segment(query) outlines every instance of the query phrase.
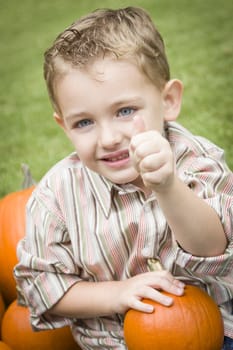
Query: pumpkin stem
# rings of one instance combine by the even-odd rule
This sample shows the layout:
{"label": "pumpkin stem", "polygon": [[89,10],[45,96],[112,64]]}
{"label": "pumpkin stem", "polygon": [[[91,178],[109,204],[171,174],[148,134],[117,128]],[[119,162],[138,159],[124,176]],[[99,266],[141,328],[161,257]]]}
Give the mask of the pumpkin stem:
{"label": "pumpkin stem", "polygon": [[21,167],[23,174],[24,178],[21,187],[22,185],[22,189],[25,189],[31,187],[31,186],[36,184],[36,182],[32,177],[30,169],[28,165],[24,163],[23,164],[22,162]]}
{"label": "pumpkin stem", "polygon": [[149,258],[147,261],[147,266],[149,271],[162,271],[163,269],[163,268],[159,260],[153,258]]}

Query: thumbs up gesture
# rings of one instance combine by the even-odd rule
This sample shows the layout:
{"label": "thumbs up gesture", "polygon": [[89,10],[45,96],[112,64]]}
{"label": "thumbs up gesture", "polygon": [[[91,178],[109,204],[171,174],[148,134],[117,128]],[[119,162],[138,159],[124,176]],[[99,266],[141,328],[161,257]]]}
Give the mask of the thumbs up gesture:
{"label": "thumbs up gesture", "polygon": [[175,171],[173,155],[169,142],[156,130],[151,130],[147,131],[143,119],[139,116],[135,116],[134,121],[134,135],[131,140],[130,147],[130,151],[133,163],[136,169],[140,175],[143,181],[145,186],[156,192],[160,192],[167,191],[172,184],[174,179],[174,171]]}

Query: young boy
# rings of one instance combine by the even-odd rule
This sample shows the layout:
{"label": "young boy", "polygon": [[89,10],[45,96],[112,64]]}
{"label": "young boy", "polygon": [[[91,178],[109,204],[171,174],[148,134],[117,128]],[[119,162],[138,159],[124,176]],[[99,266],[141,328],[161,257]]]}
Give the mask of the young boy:
{"label": "young boy", "polygon": [[[127,349],[123,333],[124,314],[130,308],[150,313],[153,309],[141,300],[145,297],[157,301],[166,306],[172,304],[172,298],[161,294],[161,290],[169,291],[174,295],[183,295],[185,283],[195,284],[207,290],[219,306],[223,316],[226,339],[225,349],[233,349],[233,223],[233,176],[224,161],[222,150],[203,138],[194,136],[175,122],[180,111],[182,95],[182,83],[175,79],[170,79],[169,68],[162,39],[147,13],[142,9],[131,7],[117,10],[98,10],[79,20],[58,36],[53,45],[45,54],[44,72],[48,90],[54,110],[54,117],[74,145],[76,151],[53,167],[37,186],[27,206],[27,234],[18,247],[19,263],[14,270],[22,303],[26,303],[30,306],[32,326],[37,330],[70,325],[75,339],[82,349]],[[148,268],[150,261],[158,261],[163,270],[153,271]]]}

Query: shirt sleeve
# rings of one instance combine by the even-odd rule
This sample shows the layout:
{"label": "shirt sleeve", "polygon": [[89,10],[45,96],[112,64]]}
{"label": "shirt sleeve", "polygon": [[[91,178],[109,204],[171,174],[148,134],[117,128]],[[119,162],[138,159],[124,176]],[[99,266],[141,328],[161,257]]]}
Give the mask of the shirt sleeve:
{"label": "shirt sleeve", "polygon": [[179,247],[177,251],[177,262],[179,265],[197,273],[217,276],[227,276],[233,269],[233,175],[227,166],[224,160],[224,154],[222,150],[213,146],[201,155],[197,157],[187,152],[187,159],[183,159],[184,166],[182,171],[180,171],[180,177],[192,190],[215,210],[221,221],[228,243],[225,251],[222,255],[214,257],[196,257],[184,251]]}
{"label": "shirt sleeve", "polygon": [[80,272],[75,261],[70,238],[65,226],[61,213],[51,190],[47,189],[43,194],[33,194],[27,206],[26,216],[27,220],[26,235],[24,239],[19,242],[17,252],[19,261],[14,271],[19,298],[19,303],[28,305],[30,312],[32,325],[34,329],[45,329],[62,327],[70,323],[69,319],[64,317],[54,316],[50,317],[46,311],[59,301],[66,292],[76,283],[80,280]]}

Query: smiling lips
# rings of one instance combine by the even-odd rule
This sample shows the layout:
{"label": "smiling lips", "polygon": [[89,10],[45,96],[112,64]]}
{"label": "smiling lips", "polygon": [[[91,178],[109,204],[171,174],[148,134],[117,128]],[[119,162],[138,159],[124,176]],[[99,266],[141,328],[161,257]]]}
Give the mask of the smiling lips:
{"label": "smiling lips", "polygon": [[129,161],[129,154],[128,150],[124,150],[126,151],[115,152],[103,157],[102,160],[112,166],[121,166],[125,164]]}

